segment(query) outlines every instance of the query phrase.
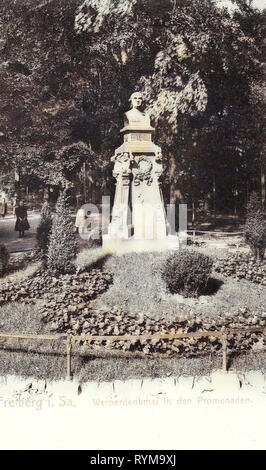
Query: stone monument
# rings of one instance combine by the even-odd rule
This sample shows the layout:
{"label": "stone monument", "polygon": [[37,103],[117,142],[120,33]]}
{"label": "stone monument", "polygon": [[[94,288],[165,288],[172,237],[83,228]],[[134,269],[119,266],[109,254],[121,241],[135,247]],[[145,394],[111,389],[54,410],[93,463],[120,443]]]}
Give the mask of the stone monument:
{"label": "stone monument", "polygon": [[114,162],[113,175],[116,180],[116,187],[111,222],[108,227],[108,233],[103,236],[103,245],[118,251],[122,246],[130,251],[157,248],[161,248],[168,239],[166,217],[161,187],[160,177],[163,171],[161,148],[153,143],[152,137],[155,129],[151,125],[149,115],[142,111],[143,98],[141,93],[136,92],[131,95],[130,100],[132,107],[124,116],[124,126],[121,131],[124,141],[122,145],[115,150],[115,155],[110,159]]}

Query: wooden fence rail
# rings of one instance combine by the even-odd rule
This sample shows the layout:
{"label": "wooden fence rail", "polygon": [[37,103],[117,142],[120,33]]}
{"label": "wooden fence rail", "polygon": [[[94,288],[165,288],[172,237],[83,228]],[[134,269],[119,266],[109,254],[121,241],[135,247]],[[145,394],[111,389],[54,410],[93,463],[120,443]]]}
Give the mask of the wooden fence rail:
{"label": "wooden fence rail", "polygon": [[[211,235],[209,236],[216,235],[218,239],[219,238],[230,236],[237,236],[242,235],[243,237],[244,232],[232,232],[212,231],[206,231],[193,229],[191,230],[186,230],[186,233],[189,238],[193,240],[193,243],[195,243],[196,239],[196,235],[205,234]],[[206,238],[205,241],[208,241]]]}
{"label": "wooden fence rail", "polygon": [[176,339],[213,337],[220,339],[222,347],[222,367],[223,371],[227,372],[227,361],[228,357],[227,350],[228,335],[237,334],[243,334],[259,332],[265,334],[266,326],[259,326],[261,327],[239,328],[227,328],[223,327],[218,331],[202,331],[183,333],[150,334],[130,335],[131,334],[114,336],[106,335],[90,335],[88,334],[83,336],[63,334],[45,335],[15,333],[15,334],[0,332],[0,338],[23,339],[52,340],[65,339],[66,345],[66,379],[72,379],[71,362],[72,341],[79,339],[86,340],[89,344],[93,341],[114,341],[155,340],[172,340]]}
{"label": "wooden fence rail", "polygon": [[215,231],[206,231],[194,229],[190,229],[192,230],[186,230],[187,233],[194,233],[192,234],[201,233],[207,234],[224,235],[243,235],[244,233],[244,231],[237,232],[233,232]]}

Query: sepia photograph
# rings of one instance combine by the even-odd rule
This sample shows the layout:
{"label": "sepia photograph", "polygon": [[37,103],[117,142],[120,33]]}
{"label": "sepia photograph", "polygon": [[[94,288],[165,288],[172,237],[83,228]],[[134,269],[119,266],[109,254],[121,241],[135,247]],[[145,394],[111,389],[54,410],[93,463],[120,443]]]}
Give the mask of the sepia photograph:
{"label": "sepia photograph", "polygon": [[151,464],[178,467],[178,450],[265,450],[266,318],[266,138],[265,129],[266,83],[265,27],[266,0],[0,0],[0,393],[0,450],[86,450],[86,464],[120,467]]}

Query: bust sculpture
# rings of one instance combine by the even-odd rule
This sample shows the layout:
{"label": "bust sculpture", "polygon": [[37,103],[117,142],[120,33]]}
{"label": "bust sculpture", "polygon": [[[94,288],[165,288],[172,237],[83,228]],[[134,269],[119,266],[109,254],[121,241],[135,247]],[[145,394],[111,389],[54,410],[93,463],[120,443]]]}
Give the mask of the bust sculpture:
{"label": "bust sculpture", "polygon": [[141,108],[143,103],[143,97],[141,93],[139,92],[135,92],[130,96],[129,100],[131,103],[132,108],[127,112],[124,115],[124,126],[126,127],[141,128],[150,128],[150,118],[148,114],[142,111],[141,112]]}

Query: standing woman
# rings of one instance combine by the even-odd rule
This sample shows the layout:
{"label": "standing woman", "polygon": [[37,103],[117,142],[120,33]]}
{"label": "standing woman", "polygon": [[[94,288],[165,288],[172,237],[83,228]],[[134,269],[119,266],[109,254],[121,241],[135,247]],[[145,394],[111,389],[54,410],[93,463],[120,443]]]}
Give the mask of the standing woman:
{"label": "standing woman", "polygon": [[3,219],[7,213],[7,205],[5,197],[6,196],[2,196],[2,198],[0,206],[0,213],[2,217]]}
{"label": "standing woman", "polygon": [[17,218],[15,228],[15,230],[19,232],[19,237],[24,237],[24,232],[25,230],[29,230],[30,227],[27,218],[27,209],[24,205],[24,203],[23,201],[19,201],[19,205],[15,210],[15,214]]}

